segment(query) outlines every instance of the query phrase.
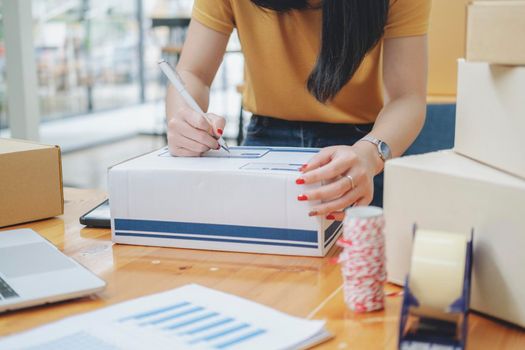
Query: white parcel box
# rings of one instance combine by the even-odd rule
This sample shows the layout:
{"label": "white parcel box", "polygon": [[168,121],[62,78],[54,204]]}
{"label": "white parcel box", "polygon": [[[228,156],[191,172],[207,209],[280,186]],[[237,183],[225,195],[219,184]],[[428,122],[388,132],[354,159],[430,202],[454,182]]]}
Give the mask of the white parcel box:
{"label": "white parcel box", "polygon": [[461,60],[459,64],[458,89],[458,96],[456,122],[455,151],[462,154],[518,176],[525,178],[525,67],[498,66],[480,62],[468,62]]}
{"label": "white parcel box", "polygon": [[481,1],[475,1],[468,6],[467,23],[466,58],[470,61],[478,61],[510,65],[525,65],[525,40],[519,39],[525,31],[525,1],[521,0],[502,0],[492,1],[485,0]]}
{"label": "white parcel box", "polygon": [[468,234],[474,227],[474,258],[471,307],[476,310],[525,327],[525,255],[523,251],[525,244],[525,181],[519,179],[449,151],[444,151],[424,155],[401,158],[387,162],[385,173],[385,187],[384,202],[387,266],[389,280],[402,285],[409,270],[412,242],[412,227],[415,222],[421,229],[435,229]]}
{"label": "white parcel box", "polygon": [[319,150],[312,149],[250,147],[232,147],[230,155],[223,151],[212,151],[200,158],[172,157],[165,148],[114,166],[109,170],[109,196],[111,211],[113,241],[117,243],[231,251],[312,256],[324,256],[333,245],[342,228],[341,222],[327,220],[323,217],[308,217],[312,203],[298,201],[297,197],[311,186],[298,185],[294,182],[300,175],[299,168]]}

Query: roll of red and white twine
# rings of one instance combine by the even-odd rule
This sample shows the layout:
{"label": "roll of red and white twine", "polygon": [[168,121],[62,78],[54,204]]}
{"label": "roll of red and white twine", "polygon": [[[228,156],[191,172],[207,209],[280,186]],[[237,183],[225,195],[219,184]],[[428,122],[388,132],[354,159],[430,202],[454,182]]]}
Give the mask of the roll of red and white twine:
{"label": "roll of red and white twine", "polygon": [[338,259],[342,269],[344,294],[345,302],[350,309],[359,312],[366,312],[383,309],[384,305],[384,284],[386,280],[385,258],[384,227],[384,221],[382,209],[377,207],[350,207],[345,212],[345,219],[343,223],[343,237],[336,243],[344,249]]}

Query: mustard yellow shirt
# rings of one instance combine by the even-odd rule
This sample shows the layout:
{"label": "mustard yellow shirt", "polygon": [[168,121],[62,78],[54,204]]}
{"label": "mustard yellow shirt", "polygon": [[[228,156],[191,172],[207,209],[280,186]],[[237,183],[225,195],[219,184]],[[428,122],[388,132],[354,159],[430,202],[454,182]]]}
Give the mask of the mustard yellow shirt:
{"label": "mustard yellow shirt", "polygon": [[[218,32],[229,34],[236,27],[245,59],[245,75],[244,108],[252,113],[289,120],[316,121],[335,123],[369,123],[374,122],[383,106],[381,63],[382,40],[365,58],[357,72],[332,101],[327,104],[320,103],[307,91],[306,82],[313,68],[320,49],[321,21],[321,9],[298,10],[282,13],[261,9],[248,0],[195,0],[192,17],[204,25]],[[391,0],[384,38],[423,35],[427,33],[431,0]]]}

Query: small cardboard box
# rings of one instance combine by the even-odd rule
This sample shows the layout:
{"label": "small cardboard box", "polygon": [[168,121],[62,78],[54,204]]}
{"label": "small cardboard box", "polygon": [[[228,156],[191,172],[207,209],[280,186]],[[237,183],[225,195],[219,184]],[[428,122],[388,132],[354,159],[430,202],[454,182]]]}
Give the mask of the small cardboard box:
{"label": "small cardboard box", "polygon": [[60,147],[43,145],[25,141],[10,139],[0,139],[0,227],[38,220],[63,214],[64,205],[63,197],[61,159]]}
{"label": "small cardboard box", "polygon": [[455,151],[462,154],[525,179],[525,67],[511,66],[497,66],[481,62],[467,62],[460,59],[459,71],[458,97],[456,119]]}
{"label": "small cardboard box", "polygon": [[525,65],[525,41],[523,38],[525,31],[525,1],[521,0],[512,0],[488,1],[476,1],[469,5],[468,10],[466,57],[468,61],[481,61],[490,63],[512,65]]}
{"label": "small cardboard box", "polygon": [[313,149],[253,147],[232,147],[230,155],[222,151],[212,151],[200,158],[172,157],[165,148],[114,166],[109,171],[109,194],[112,222],[112,239],[117,243],[215,250],[311,256],[324,256],[333,245],[342,228],[341,222],[328,221],[323,217],[308,217],[312,203],[298,201],[297,197],[306,190],[316,186],[299,186],[294,181],[300,176],[299,168],[319,150]]}
{"label": "small cardboard box", "polygon": [[474,227],[474,257],[471,305],[473,309],[525,327],[525,274],[523,270],[525,263],[525,255],[522,250],[525,245],[525,181],[494,169],[450,151],[443,151],[423,155],[400,158],[387,162],[385,172],[385,186],[384,203],[387,268],[389,281],[402,285],[409,270],[412,244],[412,227],[415,222],[421,229],[442,230],[453,232],[469,233]]}

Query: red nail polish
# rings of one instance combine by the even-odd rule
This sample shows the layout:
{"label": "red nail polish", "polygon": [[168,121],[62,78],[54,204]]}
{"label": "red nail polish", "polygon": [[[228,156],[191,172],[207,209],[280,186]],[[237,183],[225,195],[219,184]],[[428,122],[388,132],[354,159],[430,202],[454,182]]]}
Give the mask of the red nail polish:
{"label": "red nail polish", "polygon": [[307,165],[308,164],[304,164],[300,167],[299,171],[302,172],[306,169]]}
{"label": "red nail polish", "polygon": [[216,149],[216,150],[220,150],[221,148],[221,146],[219,144],[217,148]]}
{"label": "red nail polish", "polygon": [[299,185],[305,184],[305,180],[301,178],[299,178],[296,180],[296,184]]}
{"label": "red nail polish", "polygon": [[300,201],[304,201],[308,200],[308,197],[306,195],[302,194],[303,195],[300,195],[296,198]]}
{"label": "red nail polish", "polygon": [[219,128],[218,127],[217,131],[219,135],[222,135],[223,134],[223,130]]}
{"label": "red nail polish", "polygon": [[316,211],[312,211],[307,214],[311,217],[319,215],[318,214],[318,212]]}
{"label": "red nail polish", "polygon": [[330,214],[331,215],[326,216],[326,219],[329,220],[335,220],[335,216]]}

